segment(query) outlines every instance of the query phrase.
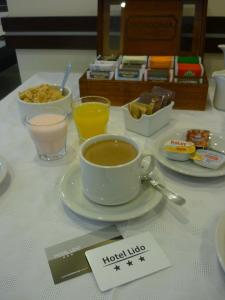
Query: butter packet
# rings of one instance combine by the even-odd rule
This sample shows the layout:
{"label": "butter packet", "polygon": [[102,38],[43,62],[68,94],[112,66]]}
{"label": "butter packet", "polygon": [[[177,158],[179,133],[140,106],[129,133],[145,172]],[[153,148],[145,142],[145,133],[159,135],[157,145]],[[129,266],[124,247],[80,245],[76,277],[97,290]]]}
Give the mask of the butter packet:
{"label": "butter packet", "polygon": [[165,143],[163,147],[163,151],[165,152],[165,155],[168,159],[180,161],[185,161],[191,159],[191,158],[195,152],[196,149],[194,143],[176,139],[171,139]]}
{"label": "butter packet", "polygon": [[165,152],[165,156],[169,159],[179,161],[186,161],[190,159],[191,160],[196,164],[203,167],[211,169],[217,169],[221,167],[225,162],[225,155],[217,152],[215,151],[200,149],[196,150],[195,144],[192,142],[188,142],[186,141],[173,139],[165,143],[163,147],[163,151]]}
{"label": "butter packet", "polygon": [[196,155],[197,159],[194,159],[194,163],[203,167],[211,169],[217,169],[221,167],[225,162],[225,155],[217,152],[216,151],[199,149],[199,150],[196,151]]}

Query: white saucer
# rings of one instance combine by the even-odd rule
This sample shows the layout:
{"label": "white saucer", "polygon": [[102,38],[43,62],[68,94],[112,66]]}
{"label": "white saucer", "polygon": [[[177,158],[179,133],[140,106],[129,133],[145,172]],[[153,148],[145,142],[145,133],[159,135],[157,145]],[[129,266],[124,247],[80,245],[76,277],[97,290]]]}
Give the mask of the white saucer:
{"label": "white saucer", "polygon": [[81,188],[80,169],[78,164],[74,164],[67,172],[62,178],[60,184],[60,196],[62,200],[71,210],[77,214],[90,219],[101,221],[113,222],[117,222],[124,221],[136,218],[148,212],[158,205],[162,198],[161,194],[151,187],[150,186],[146,187],[143,186],[141,192],[138,197],[131,201],[126,204],[121,205],[117,206],[105,206],[96,204],[88,200],[83,194]]}
{"label": "white saucer", "polygon": [[7,164],[4,158],[0,156],[0,185],[1,183],[5,178],[6,177],[8,168],[7,169]]}
{"label": "white saucer", "polygon": [[[154,155],[157,160],[164,166],[178,173],[185,175],[204,178],[216,177],[225,176],[225,164],[220,167],[220,168],[215,170],[202,167],[192,162],[191,160],[187,161],[177,161],[166,158],[164,153],[162,149],[165,142],[173,138],[180,139],[185,139],[185,134],[188,129],[182,129],[184,130],[175,131],[168,134],[163,137],[163,138],[156,142],[154,149]],[[214,133],[211,133],[211,140],[212,148],[216,150],[216,144],[218,144],[217,150],[222,147],[222,141],[223,143],[222,137]],[[220,145],[219,143],[220,140]]]}
{"label": "white saucer", "polygon": [[225,273],[225,212],[220,218],[217,224],[215,236],[216,250],[218,259]]}

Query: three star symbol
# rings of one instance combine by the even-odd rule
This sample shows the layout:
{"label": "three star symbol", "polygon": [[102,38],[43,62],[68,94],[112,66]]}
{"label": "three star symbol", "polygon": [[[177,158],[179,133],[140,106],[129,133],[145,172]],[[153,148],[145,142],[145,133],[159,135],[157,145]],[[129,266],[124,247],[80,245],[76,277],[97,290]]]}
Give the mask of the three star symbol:
{"label": "three star symbol", "polygon": [[[129,260],[125,263],[129,266],[133,266],[133,262],[130,260]],[[114,271],[118,271],[121,270],[119,265],[115,265],[114,269],[116,270]],[[142,262],[145,261],[145,257],[144,256],[140,256],[138,259]]]}
{"label": "three star symbol", "polygon": [[129,260],[127,262],[128,267],[129,266],[133,265],[133,262]]}
{"label": "three star symbol", "polygon": [[146,260],[145,259],[143,256],[142,256],[140,256],[139,259],[141,262]]}

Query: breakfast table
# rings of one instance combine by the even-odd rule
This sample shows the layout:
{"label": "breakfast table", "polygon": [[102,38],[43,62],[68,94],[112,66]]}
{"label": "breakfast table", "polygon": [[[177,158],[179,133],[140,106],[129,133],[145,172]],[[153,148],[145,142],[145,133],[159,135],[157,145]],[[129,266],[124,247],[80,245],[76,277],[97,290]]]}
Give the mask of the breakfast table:
{"label": "breakfast table", "polygon": [[[225,299],[225,274],[222,266],[224,253],[218,253],[216,237],[216,230],[220,219],[225,217],[225,176],[197,177],[172,170],[159,163],[156,164],[156,173],[166,186],[186,198],[186,203],[182,206],[172,208],[166,202],[134,218],[126,216],[123,221],[109,222],[82,216],[74,212],[62,202],[59,189],[61,179],[73,163],[79,164],[79,142],[77,132],[72,120],[70,119],[67,143],[67,153],[64,158],[54,161],[41,161],[37,156],[27,129],[21,122],[16,101],[18,91],[45,82],[60,83],[63,73],[39,73],[34,75],[0,102],[0,155],[7,162],[7,174],[0,184],[0,300],[6,300],[97,299],[102,299],[175,300],[220,300]],[[92,272],[54,285],[45,251],[48,247],[89,233],[114,223],[124,238],[144,232],[150,232],[163,250],[171,263],[171,267],[105,292],[100,292]],[[152,151],[157,140],[172,130],[183,128],[200,128],[223,134],[225,129],[225,112],[213,109],[212,101],[214,90],[213,82],[210,82],[209,95],[206,111],[173,110],[169,124],[148,138],[125,129],[121,107],[111,107],[108,132],[128,136],[134,139],[144,151]],[[78,74],[73,73],[69,76],[68,85],[72,89],[74,98],[79,96]],[[221,234],[225,253],[225,225]]]}

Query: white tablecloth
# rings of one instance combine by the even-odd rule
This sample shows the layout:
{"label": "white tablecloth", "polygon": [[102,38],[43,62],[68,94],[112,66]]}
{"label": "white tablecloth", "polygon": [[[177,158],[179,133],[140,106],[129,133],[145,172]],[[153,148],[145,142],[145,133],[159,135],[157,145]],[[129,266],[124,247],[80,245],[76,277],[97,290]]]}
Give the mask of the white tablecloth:
{"label": "white tablecloth", "polygon": [[[4,182],[0,186],[0,300],[22,300],[93,299],[104,300],[108,299],[169,300],[220,300],[225,299],[225,275],[217,260],[214,236],[216,224],[220,216],[225,210],[225,178],[199,179],[177,174],[163,167],[158,166],[159,171],[167,186],[186,197],[186,204],[182,208],[184,213],[189,220],[189,224],[182,224],[165,208],[158,212],[150,212],[137,219],[118,224],[118,228],[125,237],[145,231],[151,232],[170,260],[173,266],[167,269],[104,293],[100,292],[91,273],[72,279],[57,285],[53,283],[45,252],[45,248],[66,240],[74,238],[98,229],[107,224],[88,220],[78,216],[65,207],[60,201],[58,193],[58,184],[61,177],[66,171],[73,160],[77,159],[79,146],[76,131],[72,121],[69,128],[68,151],[67,157],[54,162],[42,162],[37,158],[33,144],[25,127],[21,124],[17,109],[16,100],[17,90],[0,102],[0,155],[6,159],[9,165],[9,174]],[[213,131],[224,132],[225,126],[225,112],[217,111],[209,106],[205,112],[174,110],[170,124],[148,139],[124,130],[121,108],[112,108],[108,132],[126,134],[133,137],[144,148],[149,148],[162,133],[172,128],[191,127],[209,128]],[[39,73],[23,84],[22,88],[46,81],[60,82],[62,74]],[[73,87],[74,95],[79,95],[78,82],[78,73],[70,76],[69,85]]]}

